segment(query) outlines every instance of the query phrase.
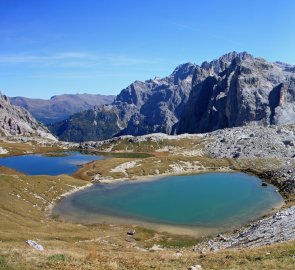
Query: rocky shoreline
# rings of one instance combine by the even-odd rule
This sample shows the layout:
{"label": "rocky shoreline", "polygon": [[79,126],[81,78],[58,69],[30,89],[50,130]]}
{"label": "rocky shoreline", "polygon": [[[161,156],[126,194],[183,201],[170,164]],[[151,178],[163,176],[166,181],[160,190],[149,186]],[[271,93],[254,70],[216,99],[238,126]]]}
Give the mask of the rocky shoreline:
{"label": "rocky shoreline", "polygon": [[238,230],[238,231],[232,234],[222,235],[221,234],[205,243],[200,244],[194,247],[194,250],[202,252],[211,251],[215,251],[223,249],[234,248],[241,248],[258,247],[291,240],[295,239],[295,205],[288,208],[281,210],[274,214],[269,217],[260,220],[251,224],[246,228]]}

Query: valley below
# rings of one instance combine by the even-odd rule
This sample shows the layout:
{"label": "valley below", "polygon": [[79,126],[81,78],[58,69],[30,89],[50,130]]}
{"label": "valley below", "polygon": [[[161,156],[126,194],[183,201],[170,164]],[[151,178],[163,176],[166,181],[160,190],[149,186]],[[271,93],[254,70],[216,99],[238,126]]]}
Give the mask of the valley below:
{"label": "valley below", "polygon": [[[81,166],[71,175],[30,175],[5,167],[0,167],[2,186],[0,200],[1,229],[0,236],[0,265],[9,269],[182,269],[187,269],[193,265],[201,265],[203,269],[293,269],[295,249],[294,191],[294,157],[295,127],[291,125],[267,127],[248,126],[221,130],[210,133],[191,135],[186,134],[174,136],[162,134],[153,134],[136,137],[132,136],[125,136],[97,142],[70,143],[25,137],[2,137],[0,145],[3,158],[11,156],[39,154],[62,156],[64,152],[75,151],[86,151],[92,154],[107,155],[104,159],[94,160]],[[134,183],[160,177],[176,175],[190,175],[214,172],[220,173],[242,172],[259,177],[269,189],[269,184],[274,185],[286,202],[281,209],[275,208],[259,220],[253,220],[248,224],[219,232],[192,235],[179,230],[168,231],[163,228],[158,230],[135,222],[97,222],[93,223],[61,221],[59,216],[52,213],[52,209],[60,199],[92,185],[109,185],[121,183],[125,181]],[[25,244],[29,238],[44,246],[44,251],[40,252]],[[135,230],[134,235],[126,235],[129,230]]]}

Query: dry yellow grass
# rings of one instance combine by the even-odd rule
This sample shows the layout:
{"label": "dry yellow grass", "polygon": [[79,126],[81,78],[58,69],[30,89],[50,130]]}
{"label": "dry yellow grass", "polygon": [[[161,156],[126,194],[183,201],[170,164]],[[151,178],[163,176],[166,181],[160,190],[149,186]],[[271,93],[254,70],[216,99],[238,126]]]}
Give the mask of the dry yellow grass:
{"label": "dry yellow grass", "polygon": [[[85,185],[85,181],[69,176],[26,176],[9,169],[0,166],[0,270],[23,269],[119,269],[186,269],[193,264],[200,264],[206,270],[213,269],[220,270],[224,269],[243,270],[259,269],[263,270],[278,269],[295,269],[295,241],[259,248],[240,250],[228,250],[205,254],[200,254],[192,251],[192,246],[199,241],[191,237],[165,234],[137,227],[135,237],[129,237],[125,234],[131,225],[101,224],[89,226],[61,222],[47,217],[47,208],[52,201],[73,188]],[[230,167],[238,169],[244,169],[255,166],[262,170],[272,162],[276,165],[276,161],[264,160],[235,162],[231,160],[224,159],[214,160],[203,156],[187,157],[156,152],[157,156],[139,160],[140,165],[126,170],[130,177],[154,175],[156,167],[160,174],[165,172],[169,169],[171,164],[182,162],[197,163],[208,170],[213,170],[223,167]],[[121,172],[111,172],[111,169],[121,164],[135,160],[128,158],[119,158],[99,161],[88,164],[74,176],[90,181],[93,175],[98,173],[104,176],[110,176],[116,179],[122,177]],[[57,149],[29,145],[0,143],[2,147],[9,148],[11,154],[21,154],[27,151],[38,152],[52,151]],[[45,252],[38,252],[31,248],[24,242],[30,238],[45,246]],[[164,145],[145,144],[135,147],[140,152],[145,149],[152,153]],[[172,142],[173,146],[188,148],[202,146],[189,140],[183,142]],[[161,251],[153,252],[145,250],[155,244],[160,244],[166,248]],[[125,147],[132,149],[130,145],[125,146],[122,142],[118,147],[120,151]],[[182,256],[176,255],[177,249],[181,252]],[[170,143],[165,141],[164,146]]]}

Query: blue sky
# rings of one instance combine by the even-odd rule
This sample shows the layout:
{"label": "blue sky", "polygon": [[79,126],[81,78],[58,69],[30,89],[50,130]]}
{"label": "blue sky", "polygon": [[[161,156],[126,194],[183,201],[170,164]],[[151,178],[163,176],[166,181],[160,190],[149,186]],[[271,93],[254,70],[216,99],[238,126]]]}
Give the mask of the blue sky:
{"label": "blue sky", "polygon": [[53,95],[65,93],[89,93],[116,94],[135,80],[144,80],[158,76],[162,77],[170,74],[177,65],[187,62],[200,63],[205,60],[211,60],[231,51],[246,51],[272,61],[278,60],[295,64],[295,0],[240,0],[213,0],[209,1],[193,0],[78,0],[0,0],[0,89],[9,96],[23,96],[39,98],[48,98]]}

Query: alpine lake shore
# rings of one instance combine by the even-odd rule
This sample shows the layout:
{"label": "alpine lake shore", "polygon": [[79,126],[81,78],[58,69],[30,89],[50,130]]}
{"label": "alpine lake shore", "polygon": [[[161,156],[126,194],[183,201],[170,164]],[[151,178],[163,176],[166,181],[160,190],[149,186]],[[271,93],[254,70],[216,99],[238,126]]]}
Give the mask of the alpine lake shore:
{"label": "alpine lake shore", "polygon": [[[101,142],[90,142],[79,144],[57,142],[31,138],[2,138],[0,142],[1,157],[29,154],[51,154],[62,155],[62,152],[80,150],[101,153],[116,153],[116,157],[93,161],[82,166],[72,175],[44,176],[29,176],[5,167],[0,167],[1,180],[0,199],[0,269],[188,269],[194,265],[201,265],[202,269],[295,269],[295,241],[290,239],[275,238],[274,242],[260,242],[256,240],[241,243],[231,246],[227,243],[237,235],[244,237],[249,230],[257,228],[261,224],[277,216],[280,222],[287,214],[283,211],[294,211],[292,207],[295,203],[292,182],[288,179],[294,175],[290,168],[295,165],[290,158],[268,155],[252,157],[246,156],[237,157],[233,156],[217,157],[207,151],[221,134],[205,135],[187,135],[171,136],[158,134],[139,137],[126,136]],[[233,232],[226,232],[222,235],[213,235],[197,238],[191,236],[157,231],[130,224],[106,224],[83,225],[60,221],[58,216],[51,215],[52,206],[64,196],[89,186],[93,182],[110,183],[171,175],[192,174],[215,172],[233,172],[235,171],[246,172],[260,177],[267,183],[275,185],[286,202],[282,209],[274,209],[277,214],[271,213],[259,221],[255,221],[244,227],[238,228]],[[40,252],[26,244],[27,239],[33,239],[44,247],[44,251]],[[132,228],[137,232],[130,237],[125,233]],[[228,133],[223,135],[229,140]],[[244,137],[248,133],[243,130]],[[269,235],[266,240],[274,237]],[[287,130],[294,127],[286,127]],[[235,133],[239,129],[233,129]]]}

